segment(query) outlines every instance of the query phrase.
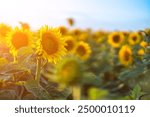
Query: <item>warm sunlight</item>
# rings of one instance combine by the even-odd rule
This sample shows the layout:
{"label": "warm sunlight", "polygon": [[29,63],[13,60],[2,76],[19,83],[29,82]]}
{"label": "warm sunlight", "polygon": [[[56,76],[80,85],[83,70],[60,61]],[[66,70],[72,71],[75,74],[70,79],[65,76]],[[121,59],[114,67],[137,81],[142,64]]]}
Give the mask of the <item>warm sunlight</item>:
{"label": "warm sunlight", "polygon": [[31,26],[35,28],[41,26],[39,25],[48,24],[54,26],[62,25],[66,25],[66,18],[71,17],[73,17],[76,21],[76,26],[81,27],[91,27],[95,29],[103,28],[106,29],[131,29],[129,30],[135,29],[133,30],[144,28],[150,26],[150,2],[147,0],[143,0],[139,1],[135,0],[124,0],[126,1],[120,0],[87,0],[0,0],[0,22],[4,22],[8,23],[12,25],[18,25],[18,21],[22,21],[27,22],[31,24]]}

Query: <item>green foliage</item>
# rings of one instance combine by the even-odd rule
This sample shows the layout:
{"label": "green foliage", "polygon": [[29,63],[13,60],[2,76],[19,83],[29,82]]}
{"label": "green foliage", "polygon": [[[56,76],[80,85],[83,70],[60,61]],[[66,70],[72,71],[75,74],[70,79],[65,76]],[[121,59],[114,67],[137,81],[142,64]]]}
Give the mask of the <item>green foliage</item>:
{"label": "green foliage", "polygon": [[105,99],[108,94],[108,91],[107,90],[99,89],[100,88],[96,88],[92,87],[94,88],[90,88],[88,92],[88,96],[90,100],[94,100]]}
{"label": "green foliage", "polygon": [[136,85],[131,92],[130,97],[130,98],[134,100],[138,100],[144,93],[142,91],[140,86],[138,85]]}
{"label": "green foliage", "polygon": [[34,96],[38,98],[39,99],[45,100],[52,99],[53,99],[49,94],[43,87],[39,85],[37,81],[33,79],[28,80],[25,84],[25,88],[28,89],[26,90],[32,93],[33,95],[34,93]]}
{"label": "green foliage", "polygon": [[[19,49],[17,58],[17,62],[13,62],[13,57],[9,52],[5,53],[0,53],[0,99],[34,99],[32,100],[39,99],[43,100],[62,99],[73,99],[73,85],[78,84],[79,91],[81,91],[81,96],[80,99],[89,99],[93,100],[108,99],[130,99],[137,100],[150,99],[150,77],[149,79],[150,73],[150,45],[145,48],[138,45],[131,46],[133,54],[133,63],[129,66],[123,66],[118,59],[118,55],[120,48],[114,48],[107,44],[107,34],[105,34],[101,41],[96,41],[90,38],[85,41],[91,46],[92,52],[91,56],[87,61],[83,61],[79,59],[79,64],[84,68],[76,73],[79,79],[76,82],[69,85],[62,85],[61,82],[56,82],[56,70],[58,64],[47,63],[46,60],[41,59],[40,74],[40,81],[38,82],[35,80],[37,63],[37,58],[40,58],[36,54],[32,48],[23,48]],[[138,56],[137,51],[142,48],[145,52],[144,56]],[[149,45],[150,41],[150,36],[144,36],[143,38]],[[72,53],[65,57],[69,59],[71,57],[75,57]],[[65,80],[62,77],[59,78],[63,81]],[[69,73],[69,71],[66,70],[65,73]],[[78,92],[79,97],[80,96],[80,92]],[[62,61],[59,62],[62,63]]]}
{"label": "green foliage", "polygon": [[141,65],[135,68],[124,71],[120,74],[118,78],[121,80],[123,80],[123,81],[128,79],[131,78],[136,78],[140,75],[145,71],[145,65]]}

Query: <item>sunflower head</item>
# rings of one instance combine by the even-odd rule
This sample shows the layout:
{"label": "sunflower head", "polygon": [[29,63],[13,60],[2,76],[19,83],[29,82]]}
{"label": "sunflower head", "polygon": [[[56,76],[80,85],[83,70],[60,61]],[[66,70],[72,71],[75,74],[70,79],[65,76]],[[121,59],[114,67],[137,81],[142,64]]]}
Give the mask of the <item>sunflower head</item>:
{"label": "sunflower head", "polygon": [[92,39],[97,40],[99,37],[99,32],[97,31],[95,32],[93,32],[92,35]]}
{"label": "sunflower head", "polygon": [[10,49],[10,52],[15,56],[16,56],[19,49],[23,47],[32,47],[33,45],[33,37],[32,32],[28,31],[29,30],[19,29],[17,26],[15,29],[10,31],[7,36],[7,42]]}
{"label": "sunflower head", "polygon": [[86,41],[88,38],[88,33],[84,32],[79,35],[79,40],[82,41]]}
{"label": "sunflower head", "polygon": [[30,30],[30,27],[28,23],[19,22],[22,28],[26,30]]}
{"label": "sunflower head", "polygon": [[91,48],[88,43],[81,41],[79,42],[78,43],[76,47],[75,52],[75,53],[80,59],[85,60],[89,58],[91,54],[92,50],[91,52]]}
{"label": "sunflower head", "polygon": [[73,30],[72,29],[71,34],[75,36],[79,36],[82,32],[81,29],[77,29],[79,28]]}
{"label": "sunflower head", "polygon": [[62,34],[63,35],[67,34],[68,30],[65,26],[60,26],[59,29]]}
{"label": "sunflower head", "polygon": [[69,25],[72,26],[74,25],[74,19],[72,18],[68,18],[67,20]]}
{"label": "sunflower head", "polygon": [[67,58],[63,59],[60,63],[57,64],[56,73],[56,81],[63,84],[68,85],[72,85],[78,83],[79,83],[79,81],[82,77],[82,71],[81,64],[78,59],[74,58],[70,57],[72,58]]}
{"label": "sunflower head", "polygon": [[145,53],[144,49],[139,49],[138,51],[138,55],[141,56],[145,54]]}
{"label": "sunflower head", "polygon": [[143,40],[140,44],[141,47],[146,48],[148,45],[148,43],[144,41]]}
{"label": "sunflower head", "polygon": [[131,32],[129,35],[128,39],[128,43],[131,45],[135,45],[140,43],[141,39],[141,37],[138,32]]}
{"label": "sunflower head", "polygon": [[2,43],[6,43],[6,42],[5,38],[8,32],[11,31],[11,27],[3,23],[1,23],[0,26],[0,42]]}
{"label": "sunflower head", "polygon": [[124,34],[120,32],[113,32],[109,34],[108,37],[108,42],[111,46],[115,48],[119,48],[123,43],[125,39],[124,38]]}
{"label": "sunflower head", "polygon": [[150,29],[148,27],[146,30],[145,28],[145,33],[150,36]]}
{"label": "sunflower head", "polygon": [[64,38],[65,40],[65,44],[66,42],[65,48],[66,48],[68,52],[73,52],[75,48],[76,44],[76,40],[72,37],[74,36],[65,36]]}
{"label": "sunflower head", "polygon": [[123,33],[126,38],[129,34],[129,33],[130,32],[126,31],[121,32]]}
{"label": "sunflower head", "polygon": [[131,48],[127,45],[123,45],[125,46],[122,46],[119,52],[119,57],[121,64],[125,65],[126,66],[130,65],[132,62],[133,61],[132,52]]}
{"label": "sunflower head", "polygon": [[42,55],[42,59],[43,58],[49,61],[50,62],[55,63],[60,60],[60,59],[64,54],[65,56],[66,50],[65,46],[66,44],[64,39],[63,39],[61,34],[58,28],[51,28],[46,25],[42,27],[41,27],[38,33],[36,45],[37,53],[40,55]]}

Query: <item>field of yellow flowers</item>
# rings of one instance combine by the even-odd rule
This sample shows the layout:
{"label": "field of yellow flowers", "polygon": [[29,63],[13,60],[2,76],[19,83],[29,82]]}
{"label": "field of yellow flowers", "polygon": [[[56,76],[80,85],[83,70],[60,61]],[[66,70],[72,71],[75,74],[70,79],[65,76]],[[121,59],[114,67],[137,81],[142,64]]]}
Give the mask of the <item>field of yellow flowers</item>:
{"label": "field of yellow flowers", "polygon": [[75,29],[71,27],[74,25],[74,20],[70,18],[68,20],[69,27],[63,26],[55,27],[51,27],[47,25],[43,26],[39,29],[35,30],[31,30],[30,25],[26,23],[20,22],[20,27],[12,27],[4,23],[0,23],[0,99],[23,100],[33,100],[37,99],[42,100],[56,100],[60,99],[67,100],[90,100],[113,99],[119,99],[123,100],[130,99],[137,100],[150,99],[150,29],[145,29],[137,31],[110,31],[86,29]]}

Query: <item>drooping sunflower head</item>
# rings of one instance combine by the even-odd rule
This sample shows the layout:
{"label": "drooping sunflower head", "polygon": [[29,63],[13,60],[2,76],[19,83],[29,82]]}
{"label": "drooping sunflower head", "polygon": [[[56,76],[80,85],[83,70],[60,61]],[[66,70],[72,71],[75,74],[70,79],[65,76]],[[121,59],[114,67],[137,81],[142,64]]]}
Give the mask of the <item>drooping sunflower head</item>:
{"label": "drooping sunflower head", "polygon": [[108,42],[112,47],[117,48],[121,47],[121,46],[123,43],[125,39],[124,36],[124,34],[120,32],[113,32],[109,34],[108,37]]}
{"label": "drooping sunflower head", "polygon": [[5,38],[8,32],[11,31],[11,27],[3,23],[1,23],[0,26],[0,42],[2,43],[6,43],[6,42]]}
{"label": "drooping sunflower head", "polygon": [[66,46],[65,40],[63,39],[61,34],[58,28],[51,28],[46,25],[42,27],[41,27],[38,33],[38,36],[36,44],[37,53],[41,55],[42,55],[42,57],[50,62],[55,63],[60,60],[61,57],[65,55],[66,51],[65,44]]}
{"label": "drooping sunflower head", "polygon": [[74,19],[72,18],[68,18],[67,20],[69,25],[72,26],[74,25]]}
{"label": "drooping sunflower head", "polygon": [[66,44],[65,47],[66,48],[68,52],[73,52],[76,46],[76,40],[72,37],[74,36],[66,36],[64,37],[65,41]]}
{"label": "drooping sunflower head", "polygon": [[56,73],[56,81],[63,84],[68,85],[72,85],[78,83],[79,81],[82,77],[82,68],[81,64],[77,58],[71,58],[73,57],[69,58],[71,57],[67,58],[66,58],[62,60],[62,61],[57,64]]}
{"label": "drooping sunflower head", "polygon": [[20,22],[19,22],[22,28],[28,30],[30,30],[30,25],[28,23]]}
{"label": "drooping sunflower head", "polygon": [[131,45],[135,45],[140,43],[141,39],[141,35],[140,37],[139,33],[135,32],[131,32],[129,35],[128,39],[128,43]]}
{"label": "drooping sunflower head", "polygon": [[91,54],[92,50],[91,52],[91,48],[89,44],[85,42],[81,41],[79,42],[78,43],[76,47],[75,52],[75,53],[80,59],[85,60],[89,58]]}
{"label": "drooping sunflower head", "polygon": [[119,57],[121,64],[125,65],[126,66],[130,65],[133,61],[132,52],[131,48],[127,45],[123,45],[125,46],[122,46],[119,52]]}
{"label": "drooping sunflower head", "polygon": [[8,45],[10,49],[10,52],[15,56],[16,56],[19,49],[23,47],[32,47],[33,45],[33,37],[32,32],[28,31],[30,30],[19,29],[17,26],[16,28],[12,30],[8,33],[7,40]]}

